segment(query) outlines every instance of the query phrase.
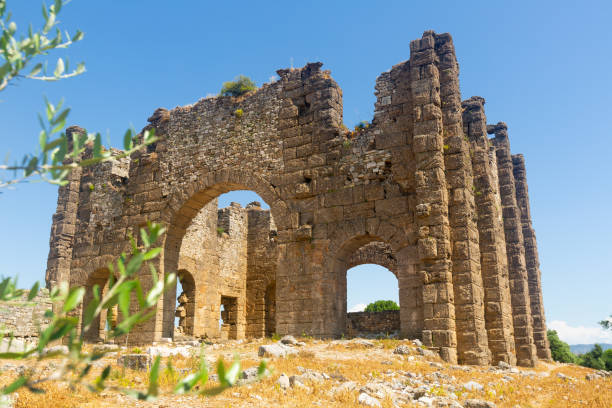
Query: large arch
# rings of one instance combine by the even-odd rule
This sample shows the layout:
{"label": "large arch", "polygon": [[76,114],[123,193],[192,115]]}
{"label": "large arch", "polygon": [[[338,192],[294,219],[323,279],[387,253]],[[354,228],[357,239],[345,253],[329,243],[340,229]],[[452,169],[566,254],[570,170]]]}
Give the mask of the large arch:
{"label": "large arch", "polygon": [[[253,191],[263,198],[270,207],[270,213],[278,229],[287,228],[287,207],[277,194],[271,184],[258,175],[238,170],[225,169],[220,171],[210,173],[197,179],[185,188],[173,194],[166,209],[161,215],[161,219],[167,223],[167,231],[165,235],[164,248],[161,258],[161,273],[173,273],[180,270],[183,265],[179,264],[181,245],[188,227],[196,215],[208,204],[224,193],[236,190],[248,190]],[[174,305],[176,297],[176,286],[166,291],[163,296],[163,306],[160,311],[162,325],[161,329],[162,337],[172,337],[174,330]],[[238,298],[235,293],[223,295],[219,303],[219,308],[223,300],[235,303],[235,309],[238,314],[236,329],[232,328],[232,336],[241,338],[247,333],[246,320],[246,286],[244,295]],[[205,301],[205,293],[196,289],[194,319],[204,319],[202,308]],[[197,322],[193,326],[197,329],[190,334],[194,335],[210,335],[203,330],[197,330],[199,326]],[[204,283],[200,282],[195,284],[196,288],[201,287]],[[214,314],[217,310],[208,310]]]}

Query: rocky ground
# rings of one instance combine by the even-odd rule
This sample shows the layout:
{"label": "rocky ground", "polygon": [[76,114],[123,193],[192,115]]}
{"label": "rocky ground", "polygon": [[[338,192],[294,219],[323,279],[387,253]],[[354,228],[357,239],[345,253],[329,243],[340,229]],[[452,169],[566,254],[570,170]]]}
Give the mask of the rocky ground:
{"label": "rocky ground", "polygon": [[[96,362],[91,378],[110,363],[113,367],[108,383],[118,387],[146,389],[148,379],[147,367],[154,355],[162,355],[164,367],[160,376],[162,394],[156,401],[142,402],[113,391],[104,391],[95,395],[82,386],[71,390],[65,382],[54,382],[43,385],[44,395],[22,390],[9,403],[15,407],[167,407],[373,407],[454,407],[458,408],[521,407],[589,407],[612,408],[612,375],[576,366],[544,362],[533,368],[519,368],[501,364],[495,367],[458,366],[446,364],[433,352],[423,347],[419,341],[399,340],[369,340],[363,339],[324,341],[309,339],[294,339],[289,337],[277,342],[271,339],[204,344],[189,342],[182,344],[162,344],[140,349],[129,349],[109,345],[109,355]],[[230,362],[237,354],[243,364],[242,383],[214,397],[205,397],[195,394],[177,396],[170,394],[171,385],[195,368],[202,350],[212,366],[218,358]],[[7,384],[21,373],[30,370],[40,377],[51,375],[63,363],[58,358],[43,362],[0,360],[0,384]],[[256,375],[256,368],[263,357],[268,361],[269,373],[262,381],[250,382]],[[216,378],[213,374],[210,386],[214,386]]]}

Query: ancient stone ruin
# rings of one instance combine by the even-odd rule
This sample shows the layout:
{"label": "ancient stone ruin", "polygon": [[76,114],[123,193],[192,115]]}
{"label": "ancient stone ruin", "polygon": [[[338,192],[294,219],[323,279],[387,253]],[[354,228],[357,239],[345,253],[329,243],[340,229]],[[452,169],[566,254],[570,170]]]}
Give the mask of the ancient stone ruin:
{"label": "ancient stone ruin", "polygon": [[[399,328],[401,337],[418,338],[449,362],[484,365],[501,361],[528,366],[549,357],[536,241],[531,222],[523,156],[511,155],[507,127],[504,123],[487,126],[483,99],[476,96],[461,102],[456,55],[450,35],[426,31],[421,39],[410,42],[410,58],[377,78],[375,112],[371,125],[350,133],[343,123],[342,91],[320,63],[311,63],[302,68],[278,70],[280,79],[244,96],[208,98],[174,110],[158,109],[148,120],[161,140],[131,157],[71,172],[69,183],[59,189],[58,208],[54,216],[46,279],[48,287],[64,281],[90,289],[97,283],[104,287],[110,274],[107,265],[130,248],[129,238],[149,221],[164,224],[163,252],[156,262],[159,273],[177,272],[184,291],[165,293],[155,317],[129,335],[129,343],[147,343],[175,336],[175,315],[180,319],[177,335],[216,338],[259,337],[275,333],[339,338],[347,329],[346,272],[351,266],[374,262],[390,269],[399,281]],[[216,197],[231,190],[252,190],[264,199],[271,209],[263,211],[257,203],[217,210]],[[86,337],[93,342],[104,338],[105,328],[115,323],[118,315],[104,316]],[[153,284],[148,268],[140,276],[145,290]],[[68,133],[83,131],[73,126]]]}

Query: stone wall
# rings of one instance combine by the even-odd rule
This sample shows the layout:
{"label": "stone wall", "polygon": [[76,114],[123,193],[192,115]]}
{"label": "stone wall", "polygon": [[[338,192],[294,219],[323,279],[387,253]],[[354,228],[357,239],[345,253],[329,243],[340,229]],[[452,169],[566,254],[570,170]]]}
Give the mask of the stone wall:
{"label": "stone wall", "polygon": [[386,335],[399,333],[400,327],[400,310],[388,310],[390,311],[372,312],[352,312],[347,314],[347,320],[346,335],[350,337],[378,335]]}
{"label": "stone wall", "polygon": [[27,290],[20,298],[10,301],[4,302],[0,302],[0,331],[3,335],[8,337],[12,334],[16,338],[37,338],[41,330],[47,327],[50,320],[44,317],[45,312],[52,309],[52,305],[47,289],[41,289],[35,298],[31,301],[27,300],[28,294]]}
{"label": "stone wall", "polygon": [[[320,63],[310,63],[302,68],[277,70],[280,79],[244,96],[208,98],[170,110],[159,108],[150,118],[146,129],[155,128],[160,141],[122,161],[72,172],[68,184],[59,189],[57,212],[54,216],[47,273],[48,286],[62,281],[89,286],[121,252],[130,250],[129,237],[148,221],[164,224],[163,255],[155,262],[159,273],[178,272],[188,287],[179,314],[193,335],[221,336],[215,323],[221,303],[231,306],[227,336],[259,336],[272,333],[337,337],[346,330],[346,270],[361,262],[376,262],[392,268],[399,285],[401,336],[421,339],[426,346],[437,349],[444,360],[469,364],[505,362],[533,365],[539,357],[547,358],[541,282],[535,237],[531,222],[523,160],[511,154],[506,124],[486,125],[483,98],[474,97],[462,102],[454,44],[450,35],[426,31],[420,39],[410,42],[410,57],[377,78],[375,112],[370,126],[350,133],[342,120],[342,90]],[[130,335],[130,342],[149,342],[173,335],[176,295],[171,290],[160,303],[155,317]],[[214,210],[217,196],[232,190],[253,190],[271,207],[269,216],[255,210],[232,207],[219,215]],[[146,291],[153,283],[147,270],[139,276]],[[67,133],[82,132],[79,127],[70,127]]]}

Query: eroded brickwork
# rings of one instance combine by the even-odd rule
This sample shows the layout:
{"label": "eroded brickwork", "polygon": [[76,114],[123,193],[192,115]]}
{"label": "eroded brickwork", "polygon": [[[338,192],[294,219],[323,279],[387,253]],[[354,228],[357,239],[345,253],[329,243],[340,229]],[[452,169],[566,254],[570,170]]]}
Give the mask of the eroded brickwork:
{"label": "eroded brickwork", "polygon": [[[481,97],[461,102],[457,61],[451,35],[426,31],[421,39],[410,42],[410,58],[377,78],[375,112],[371,126],[349,133],[342,121],[342,91],[320,63],[311,63],[300,69],[279,69],[280,79],[244,96],[209,98],[174,110],[158,109],[148,120],[161,139],[153,146],[118,163],[109,163],[72,174],[69,185],[61,187],[52,232],[47,278],[49,286],[65,279],[72,285],[91,285],[93,277],[104,277],[104,269],[120,252],[129,250],[129,236],[148,221],[163,223],[167,231],[162,241],[163,252],[156,265],[160,273],[177,272],[185,293],[166,292],[154,319],[138,327],[128,341],[142,343],[173,336],[175,316],[179,315],[181,334],[235,337],[289,334],[339,337],[347,328],[346,270],[361,263],[376,263],[388,267],[398,279],[400,336],[422,339],[426,346],[437,349],[446,361],[483,365],[500,360],[532,366],[545,346],[542,335],[545,331],[535,237],[531,224],[524,171],[518,158],[513,165],[505,125],[492,126],[493,147],[486,135],[486,120]],[[245,209],[234,206],[217,211],[216,197],[225,192],[242,189],[256,191],[270,207],[269,213],[254,203]],[[140,276],[145,290],[153,284],[147,270]],[[219,329],[222,304],[225,324]]]}
{"label": "eroded brickwork", "polygon": [[27,291],[19,298],[9,301],[0,301],[0,331],[7,339],[11,337],[22,339],[33,338],[38,338],[40,331],[48,326],[50,319],[45,317],[45,312],[52,309],[52,303],[50,299],[48,290],[42,288],[37,295],[30,301],[28,298],[29,291]]}
{"label": "eroded brickwork", "polygon": [[390,311],[372,312],[351,312],[347,314],[347,325],[345,334],[350,337],[363,336],[386,336],[398,334],[400,330],[400,312],[397,310],[388,310]]}

